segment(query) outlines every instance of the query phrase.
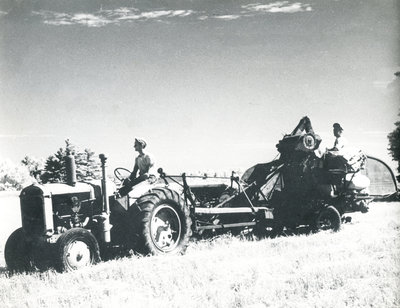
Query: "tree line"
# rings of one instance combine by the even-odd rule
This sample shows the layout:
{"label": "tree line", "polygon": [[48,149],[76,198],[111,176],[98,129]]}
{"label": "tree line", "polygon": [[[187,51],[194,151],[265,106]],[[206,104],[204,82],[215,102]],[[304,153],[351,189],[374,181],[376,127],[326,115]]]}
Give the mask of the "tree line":
{"label": "tree line", "polygon": [[82,181],[86,181],[101,178],[101,172],[100,164],[94,151],[87,148],[81,150],[68,139],[65,139],[65,146],[60,148],[53,154],[47,157],[45,161],[28,156],[26,156],[21,160],[19,165],[15,165],[10,160],[0,162],[0,191],[9,190],[21,190],[24,186],[35,182],[43,184],[49,183],[66,182],[66,167],[65,160],[66,156],[70,154],[74,156],[76,165],[76,172],[77,180]]}
{"label": "tree line", "polygon": [[[400,121],[395,122],[395,128],[388,136],[389,146],[388,150],[393,159],[394,160],[398,162],[397,172],[400,174]],[[394,74],[395,75],[395,79],[392,84],[393,88],[393,96],[394,102],[400,103],[400,71],[399,71]],[[400,175],[398,175],[397,179],[400,183]],[[400,112],[399,115],[400,117]]]}

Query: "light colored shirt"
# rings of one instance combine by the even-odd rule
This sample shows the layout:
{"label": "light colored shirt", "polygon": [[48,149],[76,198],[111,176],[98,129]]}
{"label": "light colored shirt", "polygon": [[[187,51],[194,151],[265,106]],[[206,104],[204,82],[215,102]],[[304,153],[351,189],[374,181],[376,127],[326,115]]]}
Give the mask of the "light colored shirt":
{"label": "light colored shirt", "polygon": [[146,173],[151,173],[150,170],[154,165],[154,161],[150,155],[146,153],[145,153],[142,155],[137,156],[135,160],[135,164],[138,166],[139,172],[139,176],[140,176]]}
{"label": "light colored shirt", "polygon": [[335,147],[338,151],[342,149],[346,146],[348,142],[346,138],[341,136],[336,138],[334,144],[334,149]]}

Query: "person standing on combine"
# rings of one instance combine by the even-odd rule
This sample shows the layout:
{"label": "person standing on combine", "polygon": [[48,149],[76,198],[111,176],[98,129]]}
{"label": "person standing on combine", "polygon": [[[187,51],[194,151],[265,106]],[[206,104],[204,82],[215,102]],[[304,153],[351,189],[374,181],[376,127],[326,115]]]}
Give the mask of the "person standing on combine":
{"label": "person standing on combine", "polygon": [[334,123],[333,126],[333,133],[336,138],[334,144],[333,148],[332,148],[327,151],[335,151],[340,152],[347,144],[348,143],[346,138],[342,136],[343,130],[343,129],[339,123]]}
{"label": "person standing on combine", "polygon": [[149,153],[145,153],[144,150],[148,144],[144,140],[139,138],[135,138],[134,148],[139,154],[135,159],[135,163],[132,172],[128,178],[124,180],[123,185],[118,192],[121,197],[127,195],[131,191],[132,187],[143,181],[148,179],[154,166],[154,161],[152,157]]}

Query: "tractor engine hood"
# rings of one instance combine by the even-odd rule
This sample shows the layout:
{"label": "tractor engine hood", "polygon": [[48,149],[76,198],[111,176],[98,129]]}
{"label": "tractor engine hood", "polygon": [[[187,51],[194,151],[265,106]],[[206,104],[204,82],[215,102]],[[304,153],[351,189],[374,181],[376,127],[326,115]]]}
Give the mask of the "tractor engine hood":
{"label": "tractor engine hood", "polygon": [[37,195],[41,194],[44,196],[59,195],[70,194],[89,193],[90,197],[94,199],[94,189],[92,186],[85,183],[78,183],[74,186],[69,185],[60,183],[52,183],[50,184],[42,184],[44,185],[34,184],[29,186],[25,188],[21,191],[21,197],[28,194],[33,194]]}
{"label": "tractor engine hood", "polygon": [[[101,197],[101,180],[95,180],[88,182],[78,182],[73,186],[66,184],[60,183],[38,184],[34,184],[29,186],[25,188],[21,191],[20,198],[28,194],[48,196],[66,195],[70,195],[83,194],[88,195],[90,199],[95,199]],[[111,181],[107,181],[107,196],[111,196],[115,192],[116,188],[115,184]]]}

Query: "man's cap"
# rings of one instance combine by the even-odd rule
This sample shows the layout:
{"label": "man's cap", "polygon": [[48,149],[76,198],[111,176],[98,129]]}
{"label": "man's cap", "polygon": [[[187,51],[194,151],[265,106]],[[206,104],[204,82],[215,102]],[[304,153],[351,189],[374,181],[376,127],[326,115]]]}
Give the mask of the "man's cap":
{"label": "man's cap", "polygon": [[343,129],[339,123],[335,123],[334,122],[333,127],[340,130],[344,130]]}
{"label": "man's cap", "polygon": [[142,145],[142,148],[145,148],[147,144],[148,143],[144,142],[146,141],[140,138],[135,138],[135,142],[136,142]]}
{"label": "man's cap", "polygon": [[76,196],[72,196],[74,197],[71,197],[70,202],[72,206],[75,206],[79,204],[79,200]]}

